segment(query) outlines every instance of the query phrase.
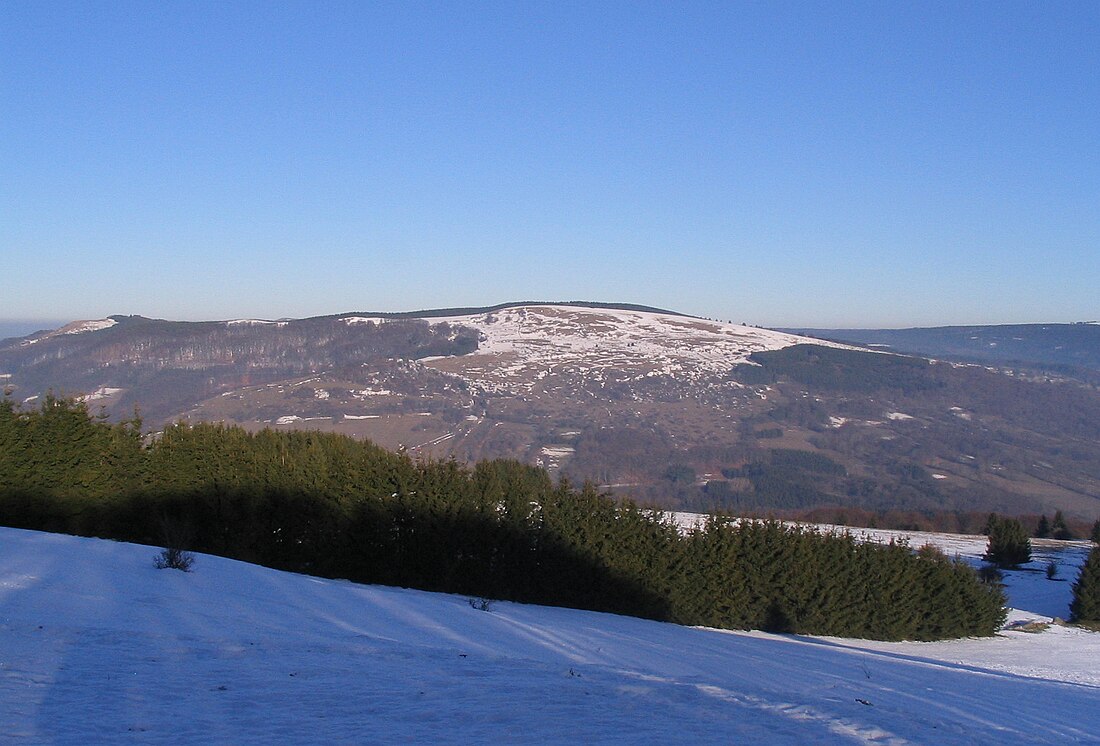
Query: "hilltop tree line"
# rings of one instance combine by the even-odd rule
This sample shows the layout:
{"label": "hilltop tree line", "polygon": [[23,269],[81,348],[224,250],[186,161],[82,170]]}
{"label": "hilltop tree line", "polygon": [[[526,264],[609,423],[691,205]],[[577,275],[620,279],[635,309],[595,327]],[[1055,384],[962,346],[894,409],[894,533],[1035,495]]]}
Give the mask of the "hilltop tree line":
{"label": "hilltop tree line", "polygon": [[453,462],[420,461],[342,436],[312,432],[258,432],[212,424],[174,424],[155,437],[144,437],[138,419],[112,423],[93,417],[81,403],[49,396],[37,409],[19,408],[7,398],[0,403],[0,522],[8,525],[186,548],[317,575],[477,596],[615,612],[687,624],[886,639],[926,639],[992,634],[1004,620],[1004,597],[998,586],[981,583],[972,569],[929,549],[860,543],[845,535],[826,535],[773,522],[713,517],[693,530],[682,530],[660,513],[564,482],[553,483],[545,471],[514,461],[485,461],[470,469]]}

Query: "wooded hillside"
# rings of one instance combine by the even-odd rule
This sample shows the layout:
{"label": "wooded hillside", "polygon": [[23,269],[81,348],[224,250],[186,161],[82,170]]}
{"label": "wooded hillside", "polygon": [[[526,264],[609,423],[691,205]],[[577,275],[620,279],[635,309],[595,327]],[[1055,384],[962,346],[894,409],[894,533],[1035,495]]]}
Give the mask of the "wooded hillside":
{"label": "wooded hillside", "polygon": [[80,402],[50,397],[35,409],[19,409],[9,399],[0,403],[0,521],[7,525],[177,546],[318,575],[488,597],[616,612],[690,624],[889,639],[923,639],[992,634],[1003,620],[1003,596],[997,587],[980,583],[971,568],[935,553],[897,545],[858,544],[848,536],[827,536],[766,521],[735,522],[720,516],[685,534],[657,513],[562,481],[555,485],[545,471],[513,461],[486,461],[469,470],[453,462],[420,461],[342,436],[307,432],[247,432],[239,428],[205,424],[170,426],[155,438],[143,438],[138,420],[111,424],[91,416]]}

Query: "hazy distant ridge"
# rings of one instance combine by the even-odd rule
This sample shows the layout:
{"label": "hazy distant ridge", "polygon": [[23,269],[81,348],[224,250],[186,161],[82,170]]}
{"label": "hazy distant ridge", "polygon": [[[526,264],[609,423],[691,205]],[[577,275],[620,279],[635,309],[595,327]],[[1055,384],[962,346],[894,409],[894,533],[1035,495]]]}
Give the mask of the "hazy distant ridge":
{"label": "hazy distant ridge", "polygon": [[1010,364],[1026,363],[1042,366],[1068,366],[1100,371],[1100,323],[1073,323],[1069,324],[1033,324],[886,329],[785,329],[790,332],[826,339],[866,345],[886,345],[896,351],[935,357]]}

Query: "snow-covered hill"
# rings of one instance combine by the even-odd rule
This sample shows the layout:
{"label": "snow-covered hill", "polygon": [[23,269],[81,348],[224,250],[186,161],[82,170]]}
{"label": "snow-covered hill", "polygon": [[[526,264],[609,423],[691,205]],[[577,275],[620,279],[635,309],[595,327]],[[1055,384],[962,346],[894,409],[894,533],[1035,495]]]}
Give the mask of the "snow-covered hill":
{"label": "snow-covered hill", "polygon": [[502,393],[518,393],[536,388],[543,379],[576,376],[588,381],[628,383],[649,378],[674,377],[681,382],[725,377],[732,365],[745,361],[751,353],[774,350],[801,343],[837,346],[830,343],[771,330],[674,314],[634,310],[553,305],[518,305],[487,313],[428,319],[432,324],[446,323],[477,329],[482,338],[476,353],[434,363],[441,369],[457,373],[480,390]]}
{"label": "snow-covered hill", "polygon": [[1100,635],[1057,626],[1037,634],[1006,632],[995,638],[936,643],[882,643],[695,629],[597,613],[499,603],[482,612],[466,598],[346,583],[283,573],[220,558],[200,556],[192,573],[153,569],[154,548],[0,528],[0,734],[15,743],[306,743],[481,742],[624,743],[922,743],[935,744],[1096,742],[1100,727]]}

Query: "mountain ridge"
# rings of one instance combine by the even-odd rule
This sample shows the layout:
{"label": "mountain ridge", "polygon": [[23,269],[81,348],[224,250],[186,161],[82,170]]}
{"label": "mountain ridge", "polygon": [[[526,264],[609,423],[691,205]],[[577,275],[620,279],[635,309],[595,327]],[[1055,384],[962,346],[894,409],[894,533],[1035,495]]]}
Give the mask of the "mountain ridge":
{"label": "mountain ridge", "polygon": [[986,325],[954,325],[934,327],[911,327],[900,329],[826,329],[796,328],[783,330],[813,337],[886,348],[899,352],[971,362],[1035,366],[1072,375],[1083,370],[1093,372],[1085,379],[1100,383],[1100,357],[1100,324],[1092,322]]}
{"label": "mountain ridge", "polygon": [[988,366],[873,352],[846,344],[626,304],[575,302],[567,304],[496,304],[465,315],[437,308],[431,316],[340,314],[302,319],[177,322],[126,316],[74,324],[0,347],[0,385],[29,407],[48,391],[77,394],[112,417],[126,417],[139,406],[148,427],[179,419],[221,421],[253,428],[317,429],[353,435],[424,458],[515,458],[577,481],[590,481],[666,507],[733,510],[800,509],[825,505],[877,510],[1047,512],[1057,509],[1091,522],[1100,510],[1100,392],[1059,374],[1007,375]]}

